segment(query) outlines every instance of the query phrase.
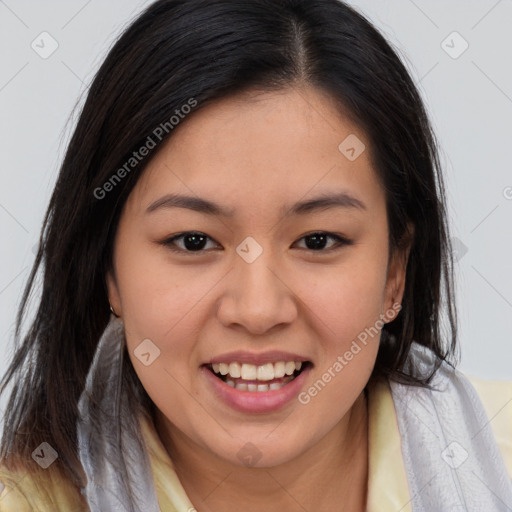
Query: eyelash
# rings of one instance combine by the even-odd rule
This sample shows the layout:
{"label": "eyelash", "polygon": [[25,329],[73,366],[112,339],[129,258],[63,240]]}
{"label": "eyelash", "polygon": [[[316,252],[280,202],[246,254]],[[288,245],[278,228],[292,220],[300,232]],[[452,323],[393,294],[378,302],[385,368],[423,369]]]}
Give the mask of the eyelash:
{"label": "eyelash", "polygon": [[[324,235],[336,241],[336,245],[326,249],[315,250],[306,248],[301,248],[311,253],[321,254],[322,253],[329,253],[340,249],[344,246],[353,245],[353,241],[347,238],[337,234],[324,231],[314,231],[303,236],[299,240],[317,235]],[[205,237],[212,241],[213,239],[204,233],[195,231],[186,231],[165,240],[160,243],[169,249],[174,252],[193,256],[194,255],[206,252],[206,250],[190,251],[185,249],[177,248],[174,242],[179,239],[186,237],[188,235],[196,235]]]}

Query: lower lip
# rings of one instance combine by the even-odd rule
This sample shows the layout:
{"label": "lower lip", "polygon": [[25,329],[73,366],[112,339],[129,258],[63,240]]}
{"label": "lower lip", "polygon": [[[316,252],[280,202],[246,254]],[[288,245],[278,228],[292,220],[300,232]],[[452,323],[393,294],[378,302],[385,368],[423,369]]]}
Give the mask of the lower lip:
{"label": "lower lip", "polygon": [[280,389],[263,392],[258,392],[242,391],[232,387],[227,384],[222,380],[214,375],[206,366],[202,366],[200,369],[205,375],[217,396],[227,404],[233,408],[241,412],[252,413],[266,413],[275,411],[284,406],[297,397],[304,384],[311,367],[309,364],[300,374],[287,384]]}

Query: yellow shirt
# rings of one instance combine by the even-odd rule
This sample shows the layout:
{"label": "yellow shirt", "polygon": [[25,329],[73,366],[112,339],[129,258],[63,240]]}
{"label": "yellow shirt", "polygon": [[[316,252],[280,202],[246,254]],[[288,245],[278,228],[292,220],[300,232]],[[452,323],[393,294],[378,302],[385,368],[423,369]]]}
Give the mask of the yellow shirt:
{"label": "yellow shirt", "polygon": [[[402,459],[400,435],[389,385],[382,381],[369,388],[368,399],[369,421],[369,471],[367,512],[381,512],[392,511],[411,512],[410,497],[405,467]],[[0,481],[6,486],[0,496],[0,512],[87,512],[88,508],[78,490],[65,480],[50,466],[46,471],[38,468],[36,472],[11,473],[0,467]],[[152,423],[142,419],[141,426],[149,456],[161,512],[192,512],[194,508],[179,480],[172,463]],[[512,382],[494,382],[481,380],[470,377],[470,381],[478,392],[490,421],[495,437],[512,480]]]}

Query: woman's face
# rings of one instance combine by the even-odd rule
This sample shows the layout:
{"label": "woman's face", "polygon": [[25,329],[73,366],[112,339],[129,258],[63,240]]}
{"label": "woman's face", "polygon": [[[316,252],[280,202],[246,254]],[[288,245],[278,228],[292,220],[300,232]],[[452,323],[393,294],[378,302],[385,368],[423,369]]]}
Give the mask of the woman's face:
{"label": "woman's face", "polygon": [[[398,257],[388,260],[388,230],[384,192],[370,163],[368,140],[359,128],[342,116],[330,98],[310,88],[289,89],[280,92],[237,96],[218,101],[188,116],[149,164],[124,206],[115,242],[114,273],[107,276],[110,302],[125,324],[128,349],[133,366],[173,440],[184,439],[200,451],[232,463],[268,467],[289,461],[309,449],[343,422],[368,381],[376,358],[382,325],[396,314],[403,291],[405,260]],[[212,370],[230,374],[215,376]]]}

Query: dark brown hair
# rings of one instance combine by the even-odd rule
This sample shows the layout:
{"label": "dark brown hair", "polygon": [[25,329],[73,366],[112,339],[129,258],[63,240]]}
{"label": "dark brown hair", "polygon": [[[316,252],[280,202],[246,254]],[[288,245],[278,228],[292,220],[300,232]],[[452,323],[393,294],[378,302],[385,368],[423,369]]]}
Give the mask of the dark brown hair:
{"label": "dark brown hair", "polygon": [[[414,237],[409,257],[403,307],[398,317],[384,327],[374,373],[418,385],[426,385],[403,367],[413,340],[433,350],[440,362],[454,353],[456,336],[455,313],[452,296],[452,268],[441,175],[436,144],[420,95],[396,52],[366,18],[338,0],[159,0],[148,7],[117,40],[93,80],[69,144],[44,221],[39,248],[18,312],[15,332],[16,352],[0,388],[3,393],[9,383],[14,383],[7,409],[0,455],[5,464],[9,455],[28,461],[33,450],[45,440],[59,452],[59,463],[77,483],[80,474],[76,443],[77,404],[99,338],[109,319],[105,275],[111,264],[113,241],[123,205],[151,158],[143,159],[101,199],[97,192],[161,124],[165,123],[193,97],[198,108],[230,94],[250,89],[277,90],[299,83],[313,86],[335,98],[368,135],[377,173],[386,191],[391,248],[398,248],[407,233],[408,222],[414,226]],[[25,335],[20,335],[37,272],[42,271],[42,291],[35,317]],[[151,403],[129,364],[127,382],[133,383],[132,399],[145,408]],[[446,333],[441,332],[441,313],[446,315]],[[157,143],[163,144],[173,133],[170,129]]]}

